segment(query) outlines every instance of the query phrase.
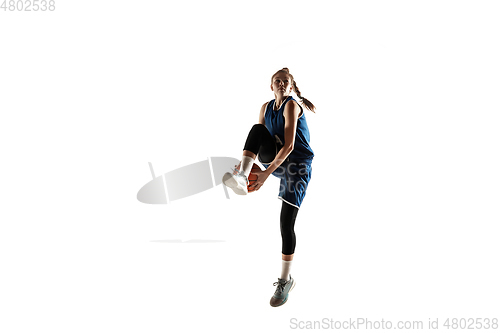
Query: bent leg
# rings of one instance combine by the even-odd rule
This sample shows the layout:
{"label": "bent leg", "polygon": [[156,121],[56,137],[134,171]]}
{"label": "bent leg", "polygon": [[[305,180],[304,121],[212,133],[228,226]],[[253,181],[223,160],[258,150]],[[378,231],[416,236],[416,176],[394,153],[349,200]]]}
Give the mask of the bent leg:
{"label": "bent leg", "polygon": [[263,163],[269,163],[273,161],[277,153],[277,148],[276,143],[274,139],[265,126],[261,124],[255,124],[251,129],[247,137],[244,148],[243,156],[248,156],[255,159],[258,154],[259,160]]}

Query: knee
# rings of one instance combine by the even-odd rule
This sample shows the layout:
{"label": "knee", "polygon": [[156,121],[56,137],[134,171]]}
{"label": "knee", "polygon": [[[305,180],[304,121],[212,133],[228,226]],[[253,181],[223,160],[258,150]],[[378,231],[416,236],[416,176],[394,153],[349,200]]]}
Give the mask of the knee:
{"label": "knee", "polygon": [[267,130],[266,126],[262,124],[258,123],[253,125],[251,130],[254,131],[261,131],[265,129],[266,130]]}
{"label": "knee", "polygon": [[294,228],[294,221],[286,220],[281,220],[280,227],[281,235],[285,237],[294,237],[295,233]]}

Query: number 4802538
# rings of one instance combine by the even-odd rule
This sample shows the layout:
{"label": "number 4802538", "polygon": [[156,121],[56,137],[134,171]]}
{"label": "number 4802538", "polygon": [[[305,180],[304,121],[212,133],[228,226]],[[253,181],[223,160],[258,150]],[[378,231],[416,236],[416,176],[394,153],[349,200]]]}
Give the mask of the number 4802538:
{"label": "number 4802538", "polygon": [[4,0],[0,6],[0,9],[7,11],[55,11],[55,0]]}

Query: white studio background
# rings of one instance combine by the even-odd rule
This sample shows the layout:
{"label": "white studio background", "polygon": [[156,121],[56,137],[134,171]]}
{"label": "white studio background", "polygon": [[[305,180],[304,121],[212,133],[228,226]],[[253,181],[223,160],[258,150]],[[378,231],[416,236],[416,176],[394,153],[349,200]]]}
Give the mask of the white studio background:
{"label": "white studio background", "polygon": [[[218,331],[222,332],[289,331],[291,318],[303,321],[356,318],[423,321],[433,318],[492,318],[499,313],[498,235],[500,187],[499,129],[500,25],[497,1],[272,1],[245,3],[225,1],[56,1],[55,12],[0,11],[0,93],[2,155],[1,172],[0,300],[2,332],[187,332]],[[167,205],[147,205],[136,200],[137,191],[152,178],[148,162],[152,162],[157,175],[214,156],[239,157],[250,126],[257,121],[260,105],[274,97],[269,87],[271,75],[282,67],[289,67],[303,95],[317,105],[317,113],[306,112],[315,156],[311,183],[296,223],[297,245],[292,274],[298,283],[285,306],[274,309],[268,303],[281,268],[279,222],[278,180],[270,178],[260,193],[226,199],[222,186]]]}

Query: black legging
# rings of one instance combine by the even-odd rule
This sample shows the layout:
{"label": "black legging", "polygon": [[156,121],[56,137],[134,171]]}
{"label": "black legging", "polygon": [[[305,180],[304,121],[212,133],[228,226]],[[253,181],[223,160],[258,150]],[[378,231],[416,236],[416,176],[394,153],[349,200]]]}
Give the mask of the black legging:
{"label": "black legging", "polygon": [[278,152],[282,147],[278,144],[265,126],[261,124],[255,124],[251,129],[249,133],[245,144],[244,149],[252,152],[258,156],[260,161],[267,164],[273,161]]}
{"label": "black legging", "polygon": [[296,243],[296,239],[294,230],[294,226],[297,214],[299,209],[283,201],[282,206],[280,218],[280,225],[282,240],[282,254],[289,255],[294,253]]}
{"label": "black legging", "polygon": [[[281,147],[275,140],[264,125],[260,124],[255,124],[250,131],[245,144],[244,149],[252,152],[258,156],[260,161],[267,164],[273,161]],[[294,253],[296,243],[296,239],[294,229],[295,220],[299,209],[283,201],[280,218],[280,225],[282,240],[282,254],[289,255]]]}

